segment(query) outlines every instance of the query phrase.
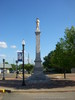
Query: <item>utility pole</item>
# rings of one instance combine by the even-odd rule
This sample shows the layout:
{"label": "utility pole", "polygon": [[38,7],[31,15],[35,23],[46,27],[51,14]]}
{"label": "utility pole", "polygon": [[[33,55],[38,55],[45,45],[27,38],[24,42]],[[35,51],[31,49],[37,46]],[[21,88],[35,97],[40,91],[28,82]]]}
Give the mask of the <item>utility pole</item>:
{"label": "utility pole", "polygon": [[29,52],[28,54],[28,65],[29,63]]}

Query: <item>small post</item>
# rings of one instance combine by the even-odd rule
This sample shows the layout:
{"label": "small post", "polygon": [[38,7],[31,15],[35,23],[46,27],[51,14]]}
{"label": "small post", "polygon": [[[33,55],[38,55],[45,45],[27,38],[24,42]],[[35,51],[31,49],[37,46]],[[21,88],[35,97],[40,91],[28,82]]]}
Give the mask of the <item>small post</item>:
{"label": "small post", "polygon": [[5,80],[5,59],[3,59],[3,79],[1,80]]}

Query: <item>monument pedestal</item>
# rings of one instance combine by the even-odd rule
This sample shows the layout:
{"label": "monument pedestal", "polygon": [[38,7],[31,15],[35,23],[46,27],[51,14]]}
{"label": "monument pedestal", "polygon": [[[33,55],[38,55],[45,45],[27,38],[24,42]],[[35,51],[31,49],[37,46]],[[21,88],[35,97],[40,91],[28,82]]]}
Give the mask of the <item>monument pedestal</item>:
{"label": "monument pedestal", "polygon": [[43,68],[41,67],[37,68],[34,68],[34,71],[30,77],[28,77],[27,81],[26,79],[27,83],[34,83],[32,84],[41,83],[48,83],[50,80],[51,79],[47,77],[43,72]]}

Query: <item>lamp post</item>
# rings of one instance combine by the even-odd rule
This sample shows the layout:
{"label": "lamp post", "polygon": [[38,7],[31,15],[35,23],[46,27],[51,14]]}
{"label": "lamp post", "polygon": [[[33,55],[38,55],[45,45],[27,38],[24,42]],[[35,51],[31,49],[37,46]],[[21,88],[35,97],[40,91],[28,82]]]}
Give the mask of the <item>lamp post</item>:
{"label": "lamp post", "polygon": [[17,68],[18,64],[18,60],[16,60],[16,78],[18,78],[18,75],[17,70],[18,72]]}
{"label": "lamp post", "polygon": [[22,86],[25,86],[26,85],[24,79],[24,51],[25,41],[23,39],[22,43],[22,47],[23,51],[22,49],[23,57],[23,79]]}
{"label": "lamp post", "polygon": [[3,80],[5,80],[5,59],[3,59]]}

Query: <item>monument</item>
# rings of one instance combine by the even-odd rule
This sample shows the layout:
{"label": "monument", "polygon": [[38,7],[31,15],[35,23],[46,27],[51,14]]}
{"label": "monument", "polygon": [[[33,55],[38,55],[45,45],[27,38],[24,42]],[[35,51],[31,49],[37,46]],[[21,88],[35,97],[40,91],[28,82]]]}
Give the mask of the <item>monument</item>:
{"label": "monument", "polygon": [[41,64],[42,60],[41,62],[40,49],[40,32],[41,34],[39,26],[40,22],[40,21],[37,17],[36,22],[36,29],[35,33],[36,37],[36,51],[35,62],[34,60],[35,64],[33,73],[28,79],[29,81],[33,83],[42,82],[47,82],[48,81],[48,77],[45,76],[43,72],[43,68]]}

